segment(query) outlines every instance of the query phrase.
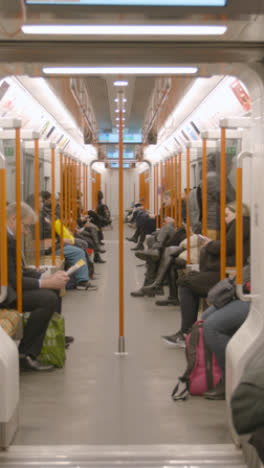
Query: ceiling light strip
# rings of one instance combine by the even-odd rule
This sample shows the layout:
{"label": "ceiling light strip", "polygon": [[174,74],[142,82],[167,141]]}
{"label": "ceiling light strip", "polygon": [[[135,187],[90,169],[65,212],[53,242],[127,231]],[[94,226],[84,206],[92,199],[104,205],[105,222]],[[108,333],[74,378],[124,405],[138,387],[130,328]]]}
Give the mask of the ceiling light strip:
{"label": "ceiling light strip", "polygon": [[[176,67],[127,67],[120,66],[110,67],[72,67],[44,67],[42,71],[46,74],[50,74],[55,75],[55,74],[64,75],[114,75],[122,74],[127,75],[164,75],[187,74],[194,74],[198,72],[198,68],[193,66],[191,67],[184,67],[180,66]],[[115,86],[123,86],[127,85],[127,82],[119,81],[121,82],[115,82]]]}
{"label": "ceiling light strip", "polygon": [[163,36],[186,35],[223,35],[227,30],[227,26],[223,25],[155,25],[76,25],[64,25],[58,24],[54,25],[42,25],[32,24],[30,25],[23,25],[21,28],[24,34],[65,35],[123,35],[127,36],[132,35],[159,35]]}

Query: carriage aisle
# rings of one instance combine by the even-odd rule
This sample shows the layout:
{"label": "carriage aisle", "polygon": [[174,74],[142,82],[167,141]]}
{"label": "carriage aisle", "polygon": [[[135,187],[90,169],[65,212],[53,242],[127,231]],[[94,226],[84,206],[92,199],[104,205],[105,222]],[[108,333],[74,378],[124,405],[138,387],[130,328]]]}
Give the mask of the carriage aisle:
{"label": "carriage aisle", "polygon": [[[153,298],[132,298],[129,291],[139,288],[143,281],[144,269],[137,266],[140,262],[131,251],[131,243],[124,241],[125,275],[125,340],[127,355],[121,357],[116,355],[118,343],[118,225],[115,221],[113,230],[105,230],[105,244],[107,252],[104,256],[108,263],[96,265],[96,271],[100,275],[95,282],[98,286],[98,291],[68,291],[63,301],[63,313],[65,317],[67,334],[73,335],[76,339],[67,352],[65,367],[48,374],[29,373],[21,375],[20,429],[14,441],[15,445],[68,445],[185,444],[230,444],[231,440],[227,429],[225,401],[208,401],[201,397],[192,397],[186,402],[175,403],[171,400],[170,395],[177,378],[185,368],[184,350],[165,348],[159,336],[176,330],[180,318],[176,307],[157,307]],[[132,234],[125,224],[124,237]]]}

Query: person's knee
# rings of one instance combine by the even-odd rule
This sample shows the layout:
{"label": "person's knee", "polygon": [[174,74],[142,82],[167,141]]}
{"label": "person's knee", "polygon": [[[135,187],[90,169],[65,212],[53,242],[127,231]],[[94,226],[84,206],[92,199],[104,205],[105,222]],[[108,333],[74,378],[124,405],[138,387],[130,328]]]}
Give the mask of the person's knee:
{"label": "person's knee", "polygon": [[42,294],[41,297],[41,304],[54,312],[59,310],[59,298],[56,292],[50,289],[45,289]]}

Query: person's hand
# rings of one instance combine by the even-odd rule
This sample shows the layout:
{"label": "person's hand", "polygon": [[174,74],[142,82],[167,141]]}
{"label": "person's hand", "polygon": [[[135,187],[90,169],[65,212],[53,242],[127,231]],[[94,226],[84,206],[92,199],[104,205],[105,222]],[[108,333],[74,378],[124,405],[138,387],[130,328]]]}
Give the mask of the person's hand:
{"label": "person's hand", "polygon": [[56,289],[60,289],[65,287],[70,278],[69,277],[66,272],[60,270],[55,273],[51,275],[52,274],[44,274],[41,279],[41,288]]}

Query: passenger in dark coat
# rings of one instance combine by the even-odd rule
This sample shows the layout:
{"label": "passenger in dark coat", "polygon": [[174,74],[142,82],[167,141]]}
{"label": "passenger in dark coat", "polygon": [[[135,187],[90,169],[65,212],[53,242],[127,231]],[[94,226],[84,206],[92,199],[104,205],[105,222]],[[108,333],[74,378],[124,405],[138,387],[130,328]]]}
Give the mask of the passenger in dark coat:
{"label": "passenger in dark coat", "polygon": [[[221,244],[219,240],[213,241],[208,240],[205,245],[201,250],[200,257],[200,272],[192,271],[190,272],[177,282],[179,289],[179,299],[180,303],[182,320],[181,329],[174,335],[164,337],[165,341],[178,347],[185,347],[185,336],[189,331],[192,326],[197,319],[200,297],[206,297],[211,287],[215,285],[220,279],[220,256]],[[236,203],[232,202],[226,206],[226,222],[227,226],[226,235],[226,266],[236,266]],[[250,220],[248,208],[244,204],[243,209],[243,263],[245,264],[250,254]]]}
{"label": "passenger in dark coat", "polygon": [[[36,359],[40,353],[45,335],[50,319],[55,311],[58,311],[60,306],[58,296],[55,291],[64,287],[70,278],[65,272],[59,271],[52,275],[46,275],[42,277],[41,273],[33,269],[26,269],[23,261],[22,263],[22,308],[23,312],[31,312],[30,316],[24,329],[23,337],[19,346],[20,362],[20,366],[27,370],[42,371],[49,370],[54,366],[44,366]],[[16,308],[17,304],[16,281],[16,272],[17,268],[16,259],[16,203],[12,203],[7,208],[8,253],[8,292],[7,297],[3,303],[1,303],[1,308]],[[25,234],[30,227],[35,221],[36,215],[29,205],[21,202],[21,235]]]}

